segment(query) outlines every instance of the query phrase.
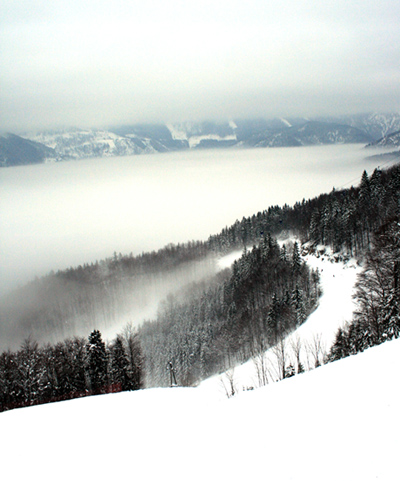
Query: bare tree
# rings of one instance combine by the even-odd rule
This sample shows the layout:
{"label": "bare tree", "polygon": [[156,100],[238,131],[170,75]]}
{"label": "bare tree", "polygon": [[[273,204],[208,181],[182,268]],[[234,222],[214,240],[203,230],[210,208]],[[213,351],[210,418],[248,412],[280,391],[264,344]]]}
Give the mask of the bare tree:
{"label": "bare tree", "polygon": [[313,366],[309,368],[314,368],[318,367],[323,364],[326,357],[326,348],[325,344],[322,340],[322,334],[314,334],[311,340],[306,343],[306,347],[307,351],[310,355],[313,360]]}
{"label": "bare tree", "polygon": [[276,370],[277,380],[281,380],[285,378],[286,370],[286,359],[287,355],[286,348],[286,340],[282,337],[272,349],[272,351],[276,359]]}
{"label": "bare tree", "polygon": [[302,342],[299,335],[296,335],[298,336],[292,338],[290,344],[296,361],[297,367],[297,373],[305,372],[304,371],[304,367],[301,361]]}
{"label": "bare tree", "polygon": [[260,352],[260,353],[253,357],[253,363],[255,367],[257,375],[258,385],[260,387],[264,386],[269,383],[268,377],[267,356],[265,352]]}
{"label": "bare tree", "polygon": [[226,384],[223,377],[222,379],[221,377],[221,382],[226,394],[228,398],[232,397],[237,393],[237,389],[235,384],[234,375],[234,368],[231,368],[226,372],[224,376],[226,380]]}

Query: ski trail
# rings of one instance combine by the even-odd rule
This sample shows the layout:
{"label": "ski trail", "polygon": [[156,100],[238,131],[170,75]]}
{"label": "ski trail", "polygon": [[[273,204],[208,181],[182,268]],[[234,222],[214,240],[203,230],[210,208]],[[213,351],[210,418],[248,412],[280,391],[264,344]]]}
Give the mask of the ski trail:
{"label": "ski trail", "polygon": [[[285,339],[285,347],[286,367],[290,364],[296,366],[296,360],[294,344],[300,345],[300,361],[306,370],[313,369],[317,359],[322,364],[324,353],[328,352],[335,338],[337,330],[351,320],[355,307],[353,298],[355,285],[358,275],[362,269],[353,259],[347,262],[338,261],[329,254],[316,256],[309,254],[302,257],[313,270],[318,269],[320,276],[320,285],[322,292],[317,308],[310,315],[304,323],[289,336]],[[237,392],[260,386],[264,383],[260,378],[260,361],[264,364],[267,371],[268,382],[274,381],[279,378],[279,355],[276,350],[272,348],[265,352],[263,357],[258,356],[256,360],[252,359],[230,371],[207,379],[200,384],[198,388],[213,391],[218,391],[221,397],[225,396],[230,383],[233,382]]]}

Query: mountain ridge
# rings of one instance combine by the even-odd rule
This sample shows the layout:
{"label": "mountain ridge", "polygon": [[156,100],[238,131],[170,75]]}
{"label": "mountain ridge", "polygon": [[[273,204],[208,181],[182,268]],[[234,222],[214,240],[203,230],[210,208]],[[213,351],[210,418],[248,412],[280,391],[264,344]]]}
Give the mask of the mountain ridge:
{"label": "mountain ridge", "polygon": [[[310,119],[305,117],[264,119],[232,120],[221,122],[210,121],[113,126],[103,129],[86,129],[76,128],[39,132],[27,132],[18,137],[19,146],[6,141],[0,136],[0,166],[7,166],[40,163],[48,160],[59,161],[88,158],[151,154],[192,149],[235,148],[263,148],[323,145],[341,143],[362,143],[379,147],[388,145],[394,133],[400,131],[400,114],[366,114],[357,116],[321,117]],[[25,146],[21,153],[22,143]],[[400,145],[399,139],[396,146]]]}
{"label": "mountain ridge", "polygon": [[11,133],[8,133],[0,135],[0,166],[3,167],[20,166],[25,165],[42,163],[48,161],[55,161],[57,157],[56,151],[52,148],[41,143],[28,139],[19,136]]}

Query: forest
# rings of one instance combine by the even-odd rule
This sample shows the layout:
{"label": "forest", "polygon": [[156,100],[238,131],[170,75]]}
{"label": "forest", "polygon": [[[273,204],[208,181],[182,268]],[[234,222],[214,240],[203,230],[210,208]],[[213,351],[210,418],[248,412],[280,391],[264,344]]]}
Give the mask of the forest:
{"label": "forest", "polygon": [[143,386],[143,359],[137,332],[129,326],[128,326],[107,346],[103,340],[100,331],[94,329],[87,339],[79,337],[70,338],[58,343],[39,346],[38,342],[29,337],[23,342],[21,347],[17,352],[5,351],[0,356],[0,411],[26,406],[69,399],[91,395],[139,389]]}
{"label": "forest", "polygon": [[[318,245],[330,246],[339,255],[357,257],[366,266],[358,281],[356,297],[358,308],[348,326],[339,331],[328,360],[336,360],[399,335],[399,248],[400,166],[395,166],[386,170],[376,169],[370,177],[364,170],[359,186],[330,192],[294,205],[274,206],[235,223],[203,242],[169,245],[159,251],[136,256],[116,254],[110,259],[50,274],[12,292],[1,302],[2,317],[12,318],[22,331],[31,334],[16,352],[4,351],[0,359],[0,375],[1,409],[88,394],[171,384],[194,385],[210,375],[223,371],[254,356],[277,343],[302,323],[317,305],[320,293],[318,272],[313,272],[301,259],[302,245],[310,252]],[[100,330],[93,328],[100,319],[111,321],[129,312],[135,302],[141,302],[139,287],[145,282],[151,285],[177,270],[197,275],[185,275],[185,282],[172,292],[166,291],[155,318],[147,320],[136,330],[128,329],[107,346],[101,340]],[[91,331],[89,338],[73,337],[50,344],[39,336],[52,329],[68,332],[68,326],[79,326]],[[237,250],[243,251],[241,257],[229,268],[216,273],[211,267],[218,257]],[[92,362],[92,352],[101,351],[101,361]],[[130,350],[130,341],[134,344],[135,357]]]}

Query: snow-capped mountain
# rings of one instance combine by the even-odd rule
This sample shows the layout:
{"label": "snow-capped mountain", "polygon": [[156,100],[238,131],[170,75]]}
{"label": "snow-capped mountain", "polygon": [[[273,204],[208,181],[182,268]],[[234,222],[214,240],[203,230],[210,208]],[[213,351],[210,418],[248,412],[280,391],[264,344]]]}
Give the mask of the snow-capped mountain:
{"label": "snow-capped mountain", "polygon": [[301,124],[289,126],[285,124],[281,129],[273,131],[266,131],[252,136],[248,139],[243,141],[241,145],[251,145],[255,147],[278,147],[297,146],[351,143],[363,143],[370,142],[372,138],[366,133],[357,128],[341,124],[317,121],[307,121]]}
{"label": "snow-capped mountain", "polygon": [[400,113],[370,113],[366,114],[349,115],[334,117],[327,117],[317,119],[323,121],[336,122],[358,128],[371,136],[374,140],[378,140],[392,133],[400,130]]}
{"label": "snow-capped mountain", "polygon": [[139,142],[134,138],[128,137],[123,137],[111,132],[103,130],[89,130],[73,129],[75,130],[53,131],[40,133],[26,134],[29,139],[40,143],[53,149],[61,160],[94,157],[132,155],[147,153],[152,153],[156,151],[151,144],[143,139]]}
{"label": "snow-capped mountain", "polygon": [[400,146],[400,131],[398,131],[389,134],[374,142],[370,143],[367,147],[373,146],[374,147],[378,147],[393,148],[398,149]]}
{"label": "snow-capped mountain", "polygon": [[[106,129],[71,129],[58,131],[36,132],[24,134],[25,142],[32,141],[31,148],[22,148],[22,136],[12,142],[3,140],[0,144],[0,165],[14,165],[43,162],[49,159],[58,160],[78,159],[93,157],[134,155],[191,149],[231,147],[259,148],[319,145],[341,143],[362,143],[377,146],[398,146],[399,141],[394,132],[400,132],[400,114],[374,114],[334,117],[322,117],[317,119],[297,118],[288,118],[233,120],[222,122],[188,122],[161,124],[139,124],[110,127]],[[373,143],[379,139],[383,141]],[[32,146],[36,144],[36,151]]]}
{"label": "snow-capped mountain", "polygon": [[241,121],[237,120],[218,124],[209,122],[197,123],[170,124],[168,126],[173,138],[187,141],[190,148],[226,146],[259,147],[279,147],[341,143],[368,143],[374,139],[369,134],[355,127],[336,123],[309,120],[304,118],[278,118],[270,120],[259,119],[255,120]]}

